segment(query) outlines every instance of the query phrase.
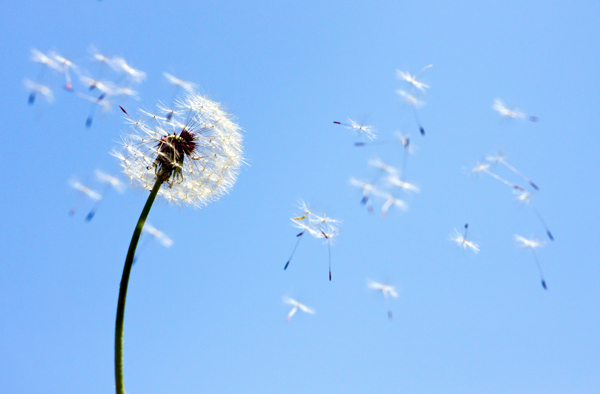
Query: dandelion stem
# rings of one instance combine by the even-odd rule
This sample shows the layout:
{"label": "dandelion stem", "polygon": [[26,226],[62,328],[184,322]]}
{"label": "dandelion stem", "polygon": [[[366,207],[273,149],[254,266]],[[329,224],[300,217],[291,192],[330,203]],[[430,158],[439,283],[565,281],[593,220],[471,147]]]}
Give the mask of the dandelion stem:
{"label": "dandelion stem", "polygon": [[136,248],[146,220],[154,201],[165,178],[159,177],[151,191],[147,201],[143,209],[134,231],[127,254],[121,281],[118,301],[116,322],[115,335],[115,368],[116,390],[116,394],[125,394],[123,378],[123,332],[125,305],[129,278],[134,259]]}

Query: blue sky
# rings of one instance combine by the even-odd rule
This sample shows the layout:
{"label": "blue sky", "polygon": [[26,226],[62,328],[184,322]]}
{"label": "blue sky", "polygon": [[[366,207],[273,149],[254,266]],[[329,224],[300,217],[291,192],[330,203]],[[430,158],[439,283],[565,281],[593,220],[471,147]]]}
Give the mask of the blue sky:
{"label": "blue sky", "polygon": [[[150,240],[145,242],[131,276],[125,320],[125,386],[128,393],[201,392],[292,393],[320,392],[485,393],[597,393],[600,389],[600,330],[598,170],[599,39],[597,2],[352,2],[187,2],[89,1],[19,2],[8,0],[0,17],[3,134],[8,142],[3,150],[0,285],[0,381],[7,392],[48,393],[102,393],[114,391],[113,358],[114,323],[119,283],[129,240],[148,193],[138,190],[107,194],[90,223],[83,219],[94,203],[82,199],[74,216],[67,215],[79,198],[67,181],[75,177],[95,188],[94,170],[99,169],[125,179],[109,152],[129,130],[117,105],[134,115],[138,108],[154,109],[158,101],[169,103],[174,91],[162,75],[164,71],[199,85],[199,91],[222,103],[243,127],[246,162],[230,194],[200,210],[155,204],[148,220],[175,241],[170,249]],[[90,129],[84,126],[91,105],[63,89],[64,75],[47,71],[40,81],[54,90],[55,102],[27,104],[26,78],[35,80],[41,66],[30,61],[31,48],[59,53],[93,74],[96,66],[90,59],[90,44],[107,56],[121,56],[148,76],[137,88],[141,100],[118,99],[107,114],[98,111]],[[406,179],[420,186],[421,193],[400,195],[409,204],[406,212],[391,209],[386,220],[378,217],[383,200],[375,200],[374,215],[360,204],[361,192],[349,184],[349,178],[369,179],[375,175],[367,160],[378,158],[400,168],[403,149],[398,145],[355,146],[351,131],[333,123],[350,119],[374,126],[380,141],[390,139],[397,130],[409,135],[416,152],[407,159]],[[517,203],[510,188],[484,174],[480,179],[468,174],[478,161],[502,148],[509,162],[540,186],[532,201],[555,236],[551,242],[531,208]],[[282,271],[297,238],[291,221],[301,197],[317,211],[343,221],[332,248],[332,282],[327,281],[327,246],[314,239],[303,239],[288,270]],[[411,110],[395,92],[408,86],[396,78],[396,69],[415,73],[428,64],[434,65],[419,76],[430,86],[418,113],[427,135],[420,136]],[[542,289],[532,253],[516,246],[515,233],[546,242],[536,251],[549,288]],[[495,97],[540,118],[538,122],[501,118],[491,107]],[[390,323],[382,296],[367,288],[368,278],[396,286],[400,298],[390,300],[395,319]],[[452,231],[469,223],[469,238],[481,246],[478,254],[464,251],[449,240]],[[316,309],[316,315],[298,313],[286,324],[285,294]],[[499,165],[492,171],[526,187],[520,177]]]}

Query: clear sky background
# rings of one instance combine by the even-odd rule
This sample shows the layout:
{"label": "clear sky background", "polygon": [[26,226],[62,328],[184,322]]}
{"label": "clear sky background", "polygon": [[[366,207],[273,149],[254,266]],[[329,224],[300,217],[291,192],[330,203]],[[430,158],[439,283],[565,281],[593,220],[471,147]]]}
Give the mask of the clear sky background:
{"label": "clear sky background", "polygon": [[[224,104],[243,128],[246,162],[231,193],[203,209],[177,208],[161,202],[154,205],[148,221],[174,239],[169,249],[145,235],[129,286],[124,343],[125,386],[128,393],[560,393],[596,393],[600,392],[599,179],[599,3],[594,1],[504,1],[258,2],[25,1],[5,0],[0,15],[0,108],[3,128],[0,246],[0,385],[5,393],[113,393],[113,344],[117,297],[127,246],[148,192],[107,193],[92,221],[83,220],[94,203],[80,198],[67,182],[74,177],[101,191],[93,173],[97,168],[126,180],[109,152],[129,130],[117,105],[134,115],[139,107],[153,110],[159,100],[169,104],[174,90],[162,75],[163,71],[198,84],[201,92]],[[90,129],[84,126],[91,104],[62,89],[64,76],[48,69],[40,80],[55,92],[53,105],[39,98],[29,107],[23,79],[36,79],[41,67],[30,59],[31,48],[58,52],[94,76],[98,67],[89,57],[90,44],[109,57],[120,56],[148,76],[138,87],[140,100],[117,98],[108,113],[98,112]],[[421,193],[401,195],[409,205],[407,212],[391,209],[386,220],[378,217],[383,200],[376,198],[374,215],[360,204],[361,192],[349,184],[349,178],[370,179],[376,173],[366,162],[377,157],[400,168],[403,148],[397,144],[355,147],[352,132],[332,122],[350,118],[375,127],[380,141],[390,140],[397,130],[409,135],[416,152],[407,159],[406,179],[420,186]],[[502,148],[508,161],[540,186],[531,200],[555,236],[551,242],[531,208],[518,204],[510,188],[486,175],[471,177],[471,167]],[[327,279],[327,246],[317,239],[303,239],[287,272],[282,269],[297,239],[291,220],[301,197],[317,211],[343,221],[331,250],[333,281]],[[428,64],[434,65],[419,76],[430,86],[418,113],[427,135],[420,136],[411,109],[395,91],[408,86],[396,78],[396,69],[415,73]],[[537,252],[548,286],[544,291],[531,253],[515,244],[515,233],[546,242]],[[368,279],[395,285],[401,296],[390,301],[395,320],[389,322],[382,294],[366,288]],[[538,122],[500,117],[491,107],[495,97],[540,118]],[[479,254],[463,250],[448,238],[469,222],[469,239],[481,245]],[[290,307],[282,302],[283,295],[295,298],[316,310],[316,315],[299,313],[285,323]],[[528,185],[501,165],[493,170],[513,182]],[[74,78],[75,89],[86,87]]]}

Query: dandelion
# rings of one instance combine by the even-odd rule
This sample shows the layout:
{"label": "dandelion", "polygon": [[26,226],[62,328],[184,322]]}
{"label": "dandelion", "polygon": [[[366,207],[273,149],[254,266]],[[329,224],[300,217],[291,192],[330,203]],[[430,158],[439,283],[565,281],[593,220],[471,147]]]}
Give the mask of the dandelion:
{"label": "dandelion", "polygon": [[529,116],[521,111],[517,108],[509,109],[500,99],[496,98],[493,103],[492,108],[500,114],[501,116],[514,119],[528,119],[533,122],[537,122],[538,118],[535,116]]}
{"label": "dandelion", "polygon": [[286,322],[289,322],[294,314],[296,313],[298,309],[302,310],[304,312],[311,314],[315,314],[314,310],[299,302],[291,298],[287,297],[283,297],[283,302],[287,304],[292,305],[293,307],[288,314],[286,318]]}
{"label": "dandelion", "polygon": [[412,107],[414,116],[417,124],[419,128],[421,135],[425,135],[425,131],[418,117],[417,109],[421,107],[425,104],[423,101],[419,100],[413,95],[403,90],[397,90],[397,94],[404,98],[405,101]]}
{"label": "dandelion", "polygon": [[[333,123],[345,126],[348,129],[352,130],[354,135],[363,136],[365,136],[371,140],[374,140],[376,137],[376,132],[372,126],[367,126],[360,123],[356,122],[351,119],[348,119],[349,123],[342,123],[338,121],[334,121]],[[361,143],[356,143],[359,144]]]}
{"label": "dandelion", "polygon": [[515,234],[515,239],[519,245],[519,246],[524,247],[530,249],[535,261],[539,271],[542,286],[547,291],[547,286],[544,277],[541,266],[539,262],[536,254],[535,249],[543,246],[543,243],[533,238],[529,239],[523,237]]}
{"label": "dandelion", "polygon": [[465,224],[464,229],[464,234],[462,234],[456,229],[454,229],[454,234],[450,236],[450,239],[465,250],[468,248],[472,250],[474,253],[478,253],[480,250],[478,245],[471,241],[468,241],[467,238],[468,224]]}
{"label": "dandelion", "polygon": [[294,226],[302,230],[296,236],[298,239],[290,256],[284,267],[284,271],[287,269],[304,234],[307,232],[315,238],[319,239],[323,238],[328,245],[329,257],[329,279],[331,282],[331,244],[333,239],[337,234],[339,221],[328,217],[325,215],[321,216],[314,213],[304,201],[300,200],[300,208],[302,212],[302,215],[292,217],[291,220]]}
{"label": "dandelion", "polygon": [[187,95],[185,100],[178,102],[178,108],[184,113],[180,118],[179,114],[170,122],[157,117],[150,118],[148,123],[137,122],[131,135],[122,139],[123,152],[114,151],[113,155],[119,159],[123,170],[133,183],[151,191],[135,228],[125,262],[119,295],[115,335],[115,371],[117,394],[124,394],[123,377],[123,327],[126,296],[129,278],[137,245],[147,217],[157,194],[173,204],[200,207],[228,192],[235,182],[239,168],[242,164],[242,139],[239,126],[232,121],[227,113],[221,109],[219,104],[199,95]]}
{"label": "dandelion", "polygon": [[544,228],[550,240],[554,241],[554,238],[552,234],[541,215],[533,205],[531,201],[532,194],[523,190],[522,192],[516,192],[517,195],[516,200],[521,203],[530,206],[532,210],[537,217],[540,221]]}
{"label": "dandelion", "polygon": [[500,150],[497,155],[493,156],[490,155],[486,157],[486,160],[490,162],[495,164],[498,163],[502,164],[508,168],[513,172],[524,179],[526,181],[536,190],[539,190],[538,186],[535,184],[527,177],[522,173],[508,163],[504,158],[505,157]]}
{"label": "dandelion", "polygon": [[387,285],[368,280],[368,287],[372,289],[378,290],[382,292],[388,312],[388,316],[389,320],[393,320],[393,315],[389,303],[389,296],[396,298],[398,297],[398,294],[393,286]]}
{"label": "dandelion", "polygon": [[35,82],[29,80],[25,80],[25,84],[30,93],[28,100],[28,102],[31,106],[34,103],[37,93],[42,94],[48,102],[52,102],[53,98],[52,91],[46,86],[41,83],[42,77],[46,68],[50,68],[60,72],[62,72],[62,67],[51,57],[32,47],[31,52],[31,60],[38,63],[41,63],[42,65]]}
{"label": "dandelion", "polygon": [[476,166],[471,170],[472,174],[476,175],[480,175],[481,173],[485,173],[489,175],[495,179],[517,190],[524,191],[524,189],[520,186],[510,182],[494,173],[489,170],[490,164],[478,162]]}
{"label": "dandelion", "polygon": [[429,64],[431,65],[426,66],[413,76],[408,72],[404,72],[396,69],[397,77],[398,79],[403,80],[409,83],[418,89],[425,93],[425,89],[429,89],[429,86],[421,82],[416,79],[423,71],[433,66],[433,64]]}

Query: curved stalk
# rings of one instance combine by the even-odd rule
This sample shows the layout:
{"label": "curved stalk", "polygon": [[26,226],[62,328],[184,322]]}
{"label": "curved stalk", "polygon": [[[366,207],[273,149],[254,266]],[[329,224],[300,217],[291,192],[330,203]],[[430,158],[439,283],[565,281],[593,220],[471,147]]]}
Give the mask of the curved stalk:
{"label": "curved stalk", "polygon": [[138,242],[140,237],[147,217],[164,179],[159,177],[152,189],[135,228],[127,254],[121,281],[118,302],[115,333],[115,368],[116,394],[125,394],[123,379],[123,331],[125,304],[129,278]]}

